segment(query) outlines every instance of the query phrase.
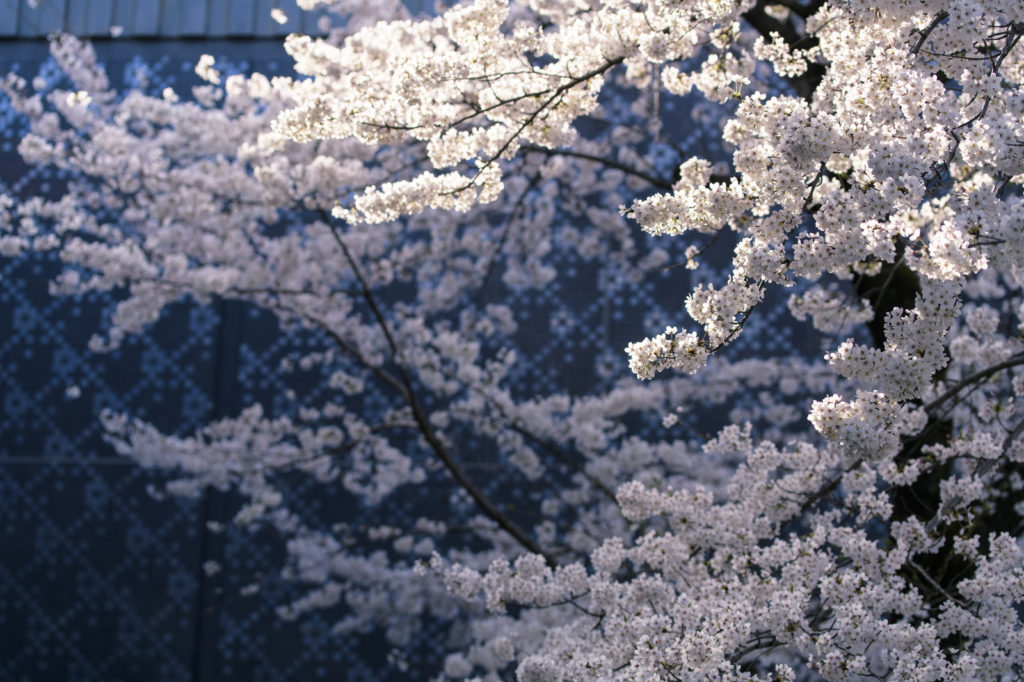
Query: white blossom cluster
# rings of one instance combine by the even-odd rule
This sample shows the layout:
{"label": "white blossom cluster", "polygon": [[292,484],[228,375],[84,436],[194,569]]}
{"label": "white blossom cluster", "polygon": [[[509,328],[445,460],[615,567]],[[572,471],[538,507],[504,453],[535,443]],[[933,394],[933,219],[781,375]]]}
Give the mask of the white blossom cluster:
{"label": "white blossom cluster", "polygon": [[[281,615],[344,606],[338,633],[381,627],[394,645],[405,645],[422,616],[455,623],[441,679],[519,680],[1016,679],[1024,668],[1024,444],[1024,420],[1015,403],[1024,391],[1024,9],[1013,0],[529,0],[470,0],[429,19],[410,20],[397,4],[335,3],[359,19],[318,39],[293,34],[286,43],[301,78],[222,77],[212,56],[200,58],[192,98],[113,93],[89,46],[63,35],[52,46],[72,89],[49,90],[8,75],[3,90],[32,126],[18,148],[24,160],[74,172],[62,198],[0,197],[0,255],[56,249],[69,268],[53,283],[54,293],[118,290],[124,294],[96,351],[115,346],[181,297],[244,299],[322,335],[324,349],[298,359],[300,368],[321,370],[332,397],[291,417],[267,415],[257,406],[185,437],[171,437],[124,414],[103,417],[119,452],[181,474],[168,492],[193,495],[203,486],[232,487],[246,496],[237,523],[270,522],[289,538],[289,576],[314,586]],[[667,250],[644,252],[646,239],[686,241],[684,265],[699,272],[724,250],[724,274],[698,280],[679,297],[695,327],[674,326],[625,348],[634,376],[592,395],[517,394],[509,379],[523,359],[505,345],[522,319],[512,305],[485,298],[490,286],[540,293],[562,275],[552,255],[565,248],[600,266],[604,281],[639,281],[668,262]],[[371,506],[414,491],[448,510],[399,526],[314,528],[289,511],[274,476],[287,470],[334,481]],[[731,351],[781,288],[790,291],[788,312],[821,333],[826,352],[813,363],[786,357],[736,359]],[[666,143],[682,127],[665,112],[695,99],[705,104],[725,156]],[[532,508],[517,514],[488,496],[468,465],[467,441],[480,443]],[[627,426],[648,414],[661,424],[661,437],[641,438]],[[379,420],[354,407],[371,398],[388,406]],[[703,409],[707,423],[695,433],[686,417]]]}

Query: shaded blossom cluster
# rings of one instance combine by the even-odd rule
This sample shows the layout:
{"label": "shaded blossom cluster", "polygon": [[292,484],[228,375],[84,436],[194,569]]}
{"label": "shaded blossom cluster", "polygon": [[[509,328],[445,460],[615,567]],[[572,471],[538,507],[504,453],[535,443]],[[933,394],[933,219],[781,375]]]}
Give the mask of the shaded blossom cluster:
{"label": "shaded blossom cluster", "polygon": [[[199,59],[192,95],[113,92],[90,47],[64,35],[51,44],[71,88],[47,90],[11,74],[2,89],[32,126],[18,148],[25,161],[71,171],[74,177],[62,198],[0,197],[0,254],[55,250],[69,267],[53,284],[54,293],[116,290],[124,294],[93,350],[112,349],[182,297],[243,299],[321,335],[324,349],[296,360],[323,373],[333,397],[291,416],[269,415],[258,405],[188,436],[168,435],[128,415],[105,414],[102,420],[119,452],[181,474],[167,492],[188,496],[209,485],[242,493],[237,524],[271,523],[289,538],[289,576],[313,585],[307,596],[280,610],[287,617],[343,604],[338,633],[381,628],[396,647],[407,643],[418,618],[439,618],[457,624],[439,679],[518,680],[1013,679],[1024,669],[1024,447],[1021,443],[1024,348],[1024,11],[1014,0],[469,0],[430,18],[410,18],[398,3],[316,2],[356,16],[321,39],[293,34],[286,43],[298,77],[223,76],[212,57]],[[591,395],[515,393],[507,380],[521,359],[507,345],[521,319],[490,287],[540,292],[559,276],[551,253],[568,245],[611,277],[638,282],[669,258],[653,240],[684,244],[684,266],[697,272],[724,253],[724,275],[699,280],[678,298],[688,317],[628,346],[621,364],[635,375]],[[316,527],[290,512],[275,475],[283,470],[335,482],[368,505],[443,483],[449,512],[422,515],[411,527]],[[746,328],[785,289],[789,314],[820,332],[825,349],[820,358],[739,358],[729,353]],[[527,514],[513,514],[486,493],[465,466],[467,442],[481,443],[536,504]],[[676,143],[667,101],[709,113],[721,145],[704,157]],[[728,417],[697,434],[682,429],[680,415],[710,407]],[[646,415],[663,425],[655,436],[633,434],[627,424]],[[359,407],[372,397],[388,406],[372,420]]]}

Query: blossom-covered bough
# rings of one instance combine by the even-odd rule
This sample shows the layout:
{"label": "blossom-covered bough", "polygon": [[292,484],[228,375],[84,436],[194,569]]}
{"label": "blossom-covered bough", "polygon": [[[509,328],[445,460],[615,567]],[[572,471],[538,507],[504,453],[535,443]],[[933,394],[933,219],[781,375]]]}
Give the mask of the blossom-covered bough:
{"label": "blossom-covered bough", "polygon": [[[258,405],[189,437],[171,437],[125,415],[104,416],[117,448],[145,464],[180,470],[173,492],[233,486],[249,500],[236,521],[273,523],[290,538],[291,573],[318,586],[285,613],[346,603],[340,630],[382,626],[399,646],[421,615],[459,622],[443,676],[530,680],[853,679],[1016,679],[1024,675],[1023,420],[1014,402],[1024,391],[1024,199],[1024,11],[1015,0],[530,0],[475,0],[420,21],[382,4],[379,24],[365,19],[320,39],[292,35],[286,43],[302,78],[221,77],[211,59],[200,61],[194,101],[111,92],[87,47],[65,36],[53,45],[74,89],[37,94],[13,76],[4,89],[33,125],[19,150],[27,160],[73,170],[77,178],[60,201],[6,199],[2,252],[55,249],[70,266],[54,285],[58,292],[128,288],[96,350],[116,345],[182,296],[242,298],[323,335],[325,349],[301,360],[324,371],[337,398],[288,416],[267,416]],[[668,264],[665,250],[645,252],[635,228],[687,244],[682,263],[698,271],[709,254],[733,248],[725,279],[696,286],[685,298],[687,320],[625,349],[636,379],[592,395],[514,395],[506,379],[520,359],[502,347],[516,327],[516,314],[495,291],[542,288],[557,277],[549,254],[565,245],[627,280]],[[274,480],[285,469],[335,481],[371,505],[438,480],[456,491],[449,510],[401,527],[315,529],[290,512]],[[778,358],[727,361],[728,351],[773,292],[791,287],[791,314],[814,325],[829,345],[823,362]],[[536,508],[518,514],[490,496],[466,467],[470,441],[485,449]],[[679,413],[760,395],[716,435],[672,435]],[[687,133],[666,104],[683,97],[725,144],[696,157],[678,140]],[[643,440],[623,427],[636,413],[664,416],[664,437]],[[390,407],[371,419],[358,409],[370,394]]]}

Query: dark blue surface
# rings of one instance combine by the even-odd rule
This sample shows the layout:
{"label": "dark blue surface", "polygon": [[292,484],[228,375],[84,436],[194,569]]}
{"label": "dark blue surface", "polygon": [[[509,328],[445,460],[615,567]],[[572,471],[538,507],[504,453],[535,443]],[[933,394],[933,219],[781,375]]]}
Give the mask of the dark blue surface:
{"label": "dark blue surface", "polygon": [[[181,435],[258,399],[270,403],[293,384],[264,370],[277,365],[284,352],[307,347],[313,341],[280,331],[273,316],[239,304],[177,305],[154,326],[109,355],[91,355],[85,344],[100,329],[114,299],[98,295],[54,299],[47,292],[47,282],[60,268],[51,255],[33,255],[0,263],[0,680],[214,680],[403,679],[386,664],[387,650],[369,640],[328,636],[330,616],[319,614],[293,623],[280,620],[273,610],[301,594],[301,588],[277,577],[285,558],[280,539],[271,533],[248,533],[229,524],[237,506],[228,495],[212,492],[197,500],[155,499],[146,491],[160,488],[169,478],[117,456],[103,439],[96,417],[103,407],[124,410]],[[166,68],[151,84],[161,88],[184,76],[202,51],[250,62],[254,68],[277,73],[287,61],[278,42],[235,44],[147,44],[122,41],[100,46],[112,80],[132,81],[138,65],[164,57],[184,68]],[[59,188],[59,177],[23,167],[12,152],[22,132],[21,121],[0,101],[0,181],[11,187]],[[7,43],[0,53],[0,71],[16,69],[25,76],[54,73],[44,65],[45,44]],[[336,491],[297,489],[303,514]],[[224,569],[208,577],[201,566],[212,559]],[[223,534],[209,531],[211,520],[227,526]],[[248,598],[239,592],[251,584],[261,590]]]}
{"label": "dark blue surface", "polygon": [[[417,631],[407,652],[408,671],[390,668],[381,637],[337,637],[329,632],[339,613],[314,613],[292,623],[279,620],[273,611],[303,592],[277,575],[284,562],[281,539],[269,532],[248,533],[229,524],[238,504],[231,495],[211,492],[196,500],[154,499],[146,490],[159,489],[168,477],[116,456],[104,441],[95,417],[107,406],[148,420],[170,433],[186,434],[216,418],[236,415],[243,406],[260,401],[272,412],[286,412],[296,405],[285,396],[291,388],[315,402],[324,386],[274,371],[286,354],[318,348],[321,340],[307,333],[281,330],[272,315],[241,304],[218,302],[205,308],[181,302],[148,330],[109,355],[91,355],[85,345],[100,328],[113,299],[101,295],[55,299],[47,295],[47,282],[59,268],[51,256],[32,255],[12,261],[0,259],[0,636],[0,680],[424,680],[436,669],[444,631],[429,624]],[[681,298],[689,286],[689,274],[681,268],[634,284],[609,281],[565,246],[552,260],[561,276],[541,292],[511,292],[505,300],[519,315],[518,364],[511,378],[514,395],[591,391],[625,373],[625,342],[685,321]],[[148,76],[154,90],[192,78],[191,67],[204,51],[267,73],[282,73],[289,62],[277,40],[262,42],[151,43],[110,40],[99,48],[114,83],[134,84],[138,67],[164,59],[164,68]],[[297,477],[288,492],[293,510],[304,519],[380,522],[385,512],[399,523],[415,511],[396,502],[381,510],[348,507],[339,489]],[[11,187],[59,187],[60,178],[23,168],[13,153],[22,125],[0,99],[0,181]],[[736,352],[787,355],[793,348],[792,332],[776,304],[751,321]],[[9,42],[0,47],[0,70],[55,77],[43,44]],[[503,478],[490,472],[487,486],[493,494],[503,485]],[[201,566],[212,559],[223,568],[209,577]],[[260,586],[253,597],[240,594],[250,584]],[[223,533],[211,531],[210,521],[228,526]],[[658,243],[682,251],[684,243]]]}

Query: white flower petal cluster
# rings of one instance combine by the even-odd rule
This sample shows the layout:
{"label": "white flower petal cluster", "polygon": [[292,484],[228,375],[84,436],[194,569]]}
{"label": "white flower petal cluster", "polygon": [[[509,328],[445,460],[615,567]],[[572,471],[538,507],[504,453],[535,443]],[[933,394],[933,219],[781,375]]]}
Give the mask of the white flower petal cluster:
{"label": "white flower petal cluster", "polygon": [[[118,452],[179,474],[166,492],[189,496],[210,485],[243,493],[237,524],[269,523],[290,539],[287,576],[310,584],[308,594],[280,610],[287,618],[315,608],[337,612],[340,635],[379,627],[394,646],[406,646],[424,617],[454,624],[442,674],[450,679],[519,680],[1002,679],[1024,668],[1022,560],[1024,393],[1024,13],[1015,0],[857,0],[772,3],[764,0],[472,0],[416,21],[396,2],[305,0],[356,16],[320,39],[295,34],[286,41],[300,78],[225,77],[205,55],[191,96],[113,93],[91,47],[64,35],[51,44],[70,90],[7,75],[2,90],[31,127],[18,146],[25,163],[51,166],[72,176],[62,197],[0,196],[0,255],[55,250],[68,267],[51,285],[55,295],[114,290],[122,296],[94,350],[110,350],[181,298],[245,300],[314,335],[318,344],[285,363],[323,376],[323,389],[284,417],[255,406],[185,437],[167,435],[127,415],[103,416]],[[673,270],[671,239],[694,276],[677,294],[696,332],[652,312],[648,322],[664,332],[627,345],[628,369],[644,383],[600,369],[601,391],[511,388],[532,358],[511,348],[518,332],[558,334],[574,350],[616,353],[561,310],[541,332],[521,307],[582,270],[594,295],[655,285],[650,272]],[[382,515],[379,525],[315,527],[290,510],[278,477],[289,471],[333,481]],[[804,320],[785,356],[757,357],[759,337]],[[389,499],[417,494],[431,513],[410,524],[390,517]],[[635,305],[620,295],[595,305],[613,320]],[[827,350],[800,361],[804,330]]]}
{"label": "white flower petal cluster", "polygon": [[707,361],[708,351],[694,332],[680,334],[677,328],[670,326],[664,332],[654,337],[630,343],[625,350],[630,357],[629,363],[630,368],[640,379],[651,379],[657,372],[669,368],[676,368],[691,374],[702,368]]}

